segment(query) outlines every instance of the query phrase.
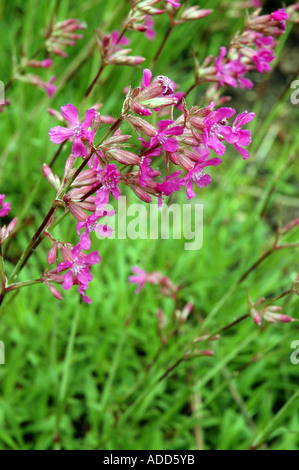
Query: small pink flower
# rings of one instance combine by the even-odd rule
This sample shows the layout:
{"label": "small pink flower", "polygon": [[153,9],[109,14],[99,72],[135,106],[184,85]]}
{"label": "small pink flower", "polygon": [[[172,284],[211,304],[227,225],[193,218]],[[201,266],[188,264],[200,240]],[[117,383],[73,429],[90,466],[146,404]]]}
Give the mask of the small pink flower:
{"label": "small pink flower", "polygon": [[161,144],[164,150],[168,152],[176,152],[179,147],[179,142],[174,138],[168,136],[173,136],[182,135],[184,131],[183,127],[179,126],[169,127],[174,121],[170,120],[163,120],[158,122],[158,130],[157,135],[151,138],[150,145],[151,148],[157,146],[155,145]]}
{"label": "small pink flower", "polygon": [[53,96],[57,89],[57,87],[53,84],[56,78],[54,75],[52,78],[48,81],[50,82],[46,82],[39,77],[39,76],[32,74],[28,74],[23,76],[22,77],[22,81],[24,81],[32,84],[46,91],[47,95],[51,98]]}
{"label": "small pink flower", "polygon": [[97,191],[96,207],[105,207],[109,200],[110,192],[115,199],[119,199],[120,195],[120,191],[118,186],[119,178],[119,173],[117,169],[117,166],[113,164],[110,164],[105,167],[103,179],[102,183],[102,187]]}
{"label": "small pink flower", "polygon": [[288,19],[289,17],[289,16],[284,9],[281,8],[276,11],[272,12],[270,16],[271,16],[271,20],[272,19],[275,21],[284,21]]}
{"label": "small pink flower", "polygon": [[167,176],[166,177],[162,184],[161,182],[157,184],[157,190],[159,191],[158,206],[160,208],[162,204],[162,194],[168,196],[174,192],[179,191],[181,190],[182,182],[182,181],[179,177],[180,174],[181,176],[181,170],[179,170]]}
{"label": "small pink flower", "polygon": [[251,142],[251,137],[249,129],[242,129],[241,126],[245,125],[254,119],[255,115],[252,111],[252,114],[245,111],[243,113],[237,116],[232,126],[233,127],[224,126],[220,129],[220,133],[228,143],[233,144],[237,151],[242,155],[243,159],[248,159],[250,156],[249,152],[242,147],[248,146]]}
{"label": "small pink flower", "polygon": [[[1,194],[0,197],[0,217],[4,217],[7,216],[11,209],[11,205],[9,202],[5,202],[4,205],[3,202],[6,196],[4,195],[6,194]],[[3,204],[3,206],[1,205]],[[2,206],[2,209],[1,207]]]}
{"label": "small pink flower", "polygon": [[265,49],[260,49],[252,58],[255,64],[258,71],[258,72],[263,73],[272,69],[269,65],[269,63],[273,61],[275,58],[273,51]]}
{"label": "small pink flower", "polygon": [[56,78],[54,75],[49,81],[49,82],[45,84],[45,89],[47,93],[50,98],[53,96],[57,89],[58,88],[54,85],[53,84],[56,79]]}
{"label": "small pink flower", "polygon": [[118,38],[119,38],[121,33],[117,30],[114,30],[110,35],[110,42],[108,52],[109,54],[111,51],[116,52],[118,51],[122,48],[118,47],[122,45],[124,46],[128,46],[130,44],[130,40],[129,39],[125,37],[121,37],[119,41]]}
{"label": "small pink flower", "polygon": [[[155,82],[159,84],[162,88],[157,95],[157,93],[156,92],[155,96],[168,95],[173,94],[177,86],[170,78],[166,76],[161,75],[159,76],[153,80],[152,84],[152,88],[154,88],[154,84]],[[141,90],[143,90],[149,87],[151,83],[152,76],[152,72],[148,69],[144,69],[143,72],[143,78],[141,84]],[[149,99],[149,97],[146,98]]]}
{"label": "small pink flower", "polygon": [[173,297],[173,294],[177,294],[177,288],[169,278],[165,276],[159,271],[151,272],[147,274],[144,270],[137,267],[133,265],[132,270],[136,275],[130,275],[128,279],[130,283],[135,283],[139,285],[135,293],[139,293],[146,283],[154,285],[160,285],[162,294],[167,297]]}
{"label": "small pink flower", "polygon": [[151,168],[150,165],[151,165],[151,161],[150,156],[159,156],[161,153],[161,149],[158,148],[147,154],[143,157],[142,156],[142,161],[139,167],[138,176],[140,184],[144,189],[147,185],[147,181],[152,181],[152,178],[158,175],[159,173]]}
{"label": "small pink flower", "polygon": [[[98,224],[97,221],[101,218],[107,216],[115,215],[115,211],[107,211],[103,210],[101,211],[97,211],[92,214],[85,222],[78,222],[77,227],[77,232],[80,237],[80,245],[82,249],[88,251],[90,248],[91,244],[89,236],[91,232],[97,232],[102,236],[107,237],[111,236],[113,232],[112,228],[106,225],[102,224]],[[84,232],[80,235],[81,228],[85,228]]]}
{"label": "small pink flower", "polygon": [[155,40],[156,32],[153,28],[154,24],[154,21],[150,15],[146,15],[145,19],[144,24],[146,27],[145,36],[151,41]]}
{"label": "small pink flower", "polygon": [[59,264],[57,268],[57,272],[68,270],[63,279],[63,289],[68,290],[74,285],[74,281],[73,276],[75,276],[78,281],[79,285],[79,292],[87,303],[91,302],[89,298],[85,296],[84,291],[87,290],[90,281],[94,278],[90,272],[90,266],[97,264],[101,261],[101,257],[97,251],[94,251],[87,255],[82,252],[80,244],[75,246],[72,250],[65,250],[65,253],[67,253],[67,259],[63,262]]}
{"label": "small pink flower", "polygon": [[58,126],[53,127],[49,132],[50,139],[52,143],[59,144],[68,139],[73,139],[72,153],[74,157],[86,156],[88,154],[87,150],[81,141],[82,138],[86,139],[91,145],[94,138],[94,130],[89,131],[87,130],[91,125],[92,121],[96,115],[95,109],[90,109],[86,111],[84,123],[80,124],[78,116],[78,111],[76,107],[71,104],[68,104],[61,107],[61,113],[65,120],[66,120],[73,126],[69,128]]}
{"label": "small pink flower", "polygon": [[136,294],[140,292],[144,286],[146,281],[147,274],[146,273],[143,269],[138,268],[137,266],[133,266],[132,269],[132,271],[136,274],[134,275],[130,275],[128,279],[130,283],[134,283],[138,284],[138,286],[135,292]]}
{"label": "small pink flower", "polygon": [[219,139],[223,140],[222,132],[224,128],[228,122],[228,118],[234,115],[236,111],[232,108],[221,108],[216,111],[211,112],[204,120],[205,127],[203,137],[203,145],[207,148],[213,149],[219,156],[223,156],[226,149],[224,145]]}
{"label": "small pink flower", "polygon": [[238,59],[232,60],[228,58],[224,59],[228,50],[224,47],[221,47],[219,56],[215,60],[215,66],[217,71],[217,75],[220,85],[223,86],[228,85],[235,88],[237,87],[237,80],[239,81],[241,88],[247,88],[251,89],[253,87],[253,83],[249,80],[243,77],[247,70],[246,66],[241,62],[241,55]]}
{"label": "small pink flower", "polygon": [[188,200],[196,196],[193,190],[193,182],[200,188],[204,188],[211,183],[211,177],[205,173],[204,169],[208,166],[216,166],[220,164],[222,160],[218,158],[214,158],[208,159],[207,157],[203,157],[198,163],[194,165],[193,169],[188,172],[186,176],[181,183],[186,185],[186,191]]}

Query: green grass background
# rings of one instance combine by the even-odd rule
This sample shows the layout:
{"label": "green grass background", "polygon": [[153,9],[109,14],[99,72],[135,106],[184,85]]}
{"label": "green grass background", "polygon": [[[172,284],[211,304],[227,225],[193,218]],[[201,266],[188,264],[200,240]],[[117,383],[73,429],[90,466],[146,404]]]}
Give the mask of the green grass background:
{"label": "green grass background", "polygon": [[[253,442],[273,450],[299,448],[298,382],[299,366],[290,364],[291,342],[299,339],[297,323],[256,326],[250,318],[224,333],[213,345],[215,357],[199,357],[183,362],[163,380],[159,380],[166,370],[180,359],[191,338],[197,334],[214,333],[247,313],[246,286],[253,299],[274,297],[289,289],[299,269],[298,250],[285,250],[274,254],[241,284],[236,284],[242,275],[273,243],[281,206],[283,224],[298,216],[298,163],[286,167],[287,158],[298,148],[298,106],[291,105],[288,92],[279,100],[293,74],[277,65],[272,75],[253,75],[256,85],[254,91],[228,90],[233,96],[232,104],[238,111],[256,111],[257,119],[252,123],[253,141],[250,160],[245,163],[233,148],[228,148],[222,165],[212,171],[213,182],[208,188],[197,193],[196,203],[204,203],[204,244],[200,251],[184,251],[184,240],[93,240],[93,248],[99,250],[103,261],[93,269],[94,279],[89,292],[93,301],[90,306],[80,303],[76,290],[65,293],[65,302],[56,301],[43,285],[24,289],[4,304],[0,324],[0,338],[6,345],[6,364],[0,366],[0,449],[226,449],[248,449]],[[57,108],[69,102],[78,107],[100,64],[99,54],[90,52],[94,30],[107,24],[110,31],[116,29],[128,8],[127,2],[97,0],[50,2],[4,0],[0,7],[1,22],[0,31],[1,52],[0,79],[6,84],[11,76],[12,61],[23,50],[30,55],[40,46],[46,25],[55,9],[57,19],[78,18],[88,23],[83,39],[68,50],[69,58],[54,57],[54,70],[59,88],[52,101],[36,87],[16,82],[7,92],[13,104],[0,116],[1,143],[0,172],[1,190],[12,204],[11,215],[19,217],[26,225],[9,246],[6,268],[10,271],[33,233],[30,216],[38,227],[54,198],[54,192],[41,176],[41,164],[51,160],[56,148],[49,140],[47,133],[57,122],[45,111],[49,107]],[[231,36],[243,23],[243,18],[231,19],[228,10],[214,1],[215,14],[203,20],[180,26],[173,32],[153,72],[169,76],[185,90],[193,83],[192,47],[200,61],[209,54],[217,55],[220,45],[227,45]],[[134,263],[148,271],[160,270],[177,284],[182,282],[179,303],[193,302],[194,309],[187,323],[160,353],[156,314],[160,306],[170,318],[173,304],[164,301],[157,288],[148,285],[137,297],[127,279]],[[86,103],[86,108],[101,98],[104,114],[119,115],[126,85],[140,85],[143,68],[111,67],[106,69],[97,87]],[[146,55],[148,67],[168,27],[167,18],[160,17],[156,23],[157,37],[155,44],[149,43],[141,33],[129,32],[134,54]],[[46,241],[37,251],[21,274],[21,281],[38,277],[46,265],[47,246]],[[54,233],[60,239],[75,242],[75,221],[69,217]],[[285,65],[299,32],[288,27],[285,48],[277,46],[280,59]],[[298,301],[292,297],[281,303],[285,314],[299,318]],[[198,87],[188,98],[188,105],[203,104],[203,88]],[[61,176],[67,152],[55,164],[54,171]],[[271,191],[265,217],[259,217],[264,202]],[[295,229],[285,241],[297,242],[299,230]],[[183,192],[173,202],[187,202]],[[209,9],[212,3],[203,0],[200,5]],[[130,202],[139,202],[134,195],[128,195]],[[48,79],[52,73],[43,70],[44,77]]]}

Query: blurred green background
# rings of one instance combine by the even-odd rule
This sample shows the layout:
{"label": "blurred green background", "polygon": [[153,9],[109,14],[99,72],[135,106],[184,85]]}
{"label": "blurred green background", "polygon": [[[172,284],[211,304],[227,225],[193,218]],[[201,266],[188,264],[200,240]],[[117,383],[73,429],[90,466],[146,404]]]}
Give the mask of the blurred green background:
{"label": "blurred green background", "polygon": [[[279,47],[273,73],[267,75],[253,74],[254,90],[225,90],[232,98],[231,104],[240,114],[245,108],[258,116],[252,123],[251,159],[245,163],[233,147],[228,147],[223,164],[211,172],[212,185],[197,193],[196,203],[204,204],[204,243],[200,251],[184,251],[184,240],[99,240],[93,236],[93,249],[99,249],[103,261],[93,269],[94,280],[88,292],[93,301],[90,306],[80,303],[76,290],[64,293],[65,301],[57,302],[43,286],[35,286],[7,299],[0,317],[0,338],[5,344],[6,364],[0,366],[0,449],[185,449],[247,449],[254,442],[272,450],[299,448],[298,381],[299,367],[290,363],[291,342],[299,339],[297,323],[256,326],[251,317],[225,332],[213,343],[214,357],[198,357],[181,363],[164,380],[159,380],[168,368],[177,363],[193,335],[213,334],[247,313],[247,287],[253,301],[263,296],[270,299],[289,289],[299,269],[298,249],[282,250],[272,255],[240,284],[242,274],[272,246],[280,214],[284,225],[299,216],[298,169],[297,156],[291,165],[286,165],[290,154],[296,155],[298,144],[298,106],[291,105],[289,87],[298,67],[298,26],[289,25]],[[46,26],[54,14],[57,21],[76,17],[89,25],[78,45],[67,49],[69,58],[54,57],[54,70],[37,71],[46,79],[57,75],[58,91],[51,100],[37,88],[17,81],[6,92],[12,103],[0,116],[1,149],[0,164],[1,190],[12,204],[11,216],[19,216],[23,229],[8,247],[6,267],[10,271],[52,203],[55,192],[41,176],[42,162],[50,162],[57,148],[49,140],[47,131],[57,123],[46,111],[49,107],[57,109],[69,102],[78,107],[100,64],[99,54],[93,51],[94,29],[117,30],[128,9],[128,2],[98,0],[50,2],[3,0],[0,7],[1,81],[6,83],[11,79],[12,60],[19,60],[22,50],[30,56],[42,43]],[[170,77],[186,91],[193,82],[192,48],[200,62],[209,54],[217,55],[220,46],[227,45],[234,32],[243,26],[244,11],[235,19],[223,1],[200,1],[201,8],[212,8],[216,11],[205,19],[179,26],[174,30],[153,71]],[[157,329],[157,310],[162,307],[167,317],[172,315],[172,303],[162,298],[157,287],[147,286],[137,297],[127,279],[134,263],[149,271],[160,270],[177,284],[182,283],[179,306],[191,301],[195,307],[187,322],[162,350]],[[139,86],[142,76],[142,68],[108,66],[84,107],[91,107],[96,100],[103,103],[102,113],[118,117],[127,85]],[[160,16],[156,22],[157,39],[150,44],[142,33],[129,32],[133,53],[147,57],[144,67],[148,67],[168,27],[168,17]],[[48,245],[44,241],[21,274],[20,280],[37,278],[45,268]],[[53,233],[62,240],[76,243],[75,221],[70,216]],[[299,318],[297,298],[289,296],[279,302],[285,314]],[[205,87],[199,87],[188,96],[188,105],[203,105]],[[66,155],[64,151],[54,166],[55,173],[62,175]],[[286,242],[298,242],[298,227],[285,238]],[[186,203],[186,198],[182,191],[172,202]],[[270,10],[280,7],[278,2],[267,2]],[[135,196],[128,193],[128,203],[139,202]]]}

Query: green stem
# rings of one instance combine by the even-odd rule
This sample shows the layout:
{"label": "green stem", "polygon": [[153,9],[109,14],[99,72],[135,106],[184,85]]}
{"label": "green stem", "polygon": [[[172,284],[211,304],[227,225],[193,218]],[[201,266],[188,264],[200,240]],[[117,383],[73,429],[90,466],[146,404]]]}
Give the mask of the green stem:
{"label": "green stem", "polygon": [[2,287],[2,289],[4,289],[6,281],[5,275],[4,262],[2,254],[2,246],[0,243],[0,280]]}
{"label": "green stem", "polygon": [[43,281],[39,279],[35,279],[37,280],[30,280],[18,283],[12,284],[5,289],[5,292],[9,292],[10,291],[19,289],[33,285],[38,284],[39,284]]}

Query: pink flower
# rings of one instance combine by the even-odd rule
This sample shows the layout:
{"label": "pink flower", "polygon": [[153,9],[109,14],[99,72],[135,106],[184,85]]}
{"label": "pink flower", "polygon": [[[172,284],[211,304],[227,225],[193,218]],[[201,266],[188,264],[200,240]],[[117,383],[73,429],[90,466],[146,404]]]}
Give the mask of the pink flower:
{"label": "pink flower", "polygon": [[222,132],[224,128],[228,122],[228,118],[235,114],[235,110],[232,108],[221,108],[216,111],[211,112],[204,120],[205,127],[203,137],[203,145],[207,148],[213,149],[219,156],[223,156],[226,149],[224,145],[219,139],[223,140]]}
{"label": "pink flower", "polygon": [[223,86],[228,85],[235,88],[237,87],[237,79],[239,82],[242,89],[246,87],[250,89],[253,87],[253,83],[248,79],[244,78],[244,74],[246,73],[247,69],[245,65],[241,61],[241,56],[235,60],[231,60],[228,58],[224,60],[227,50],[225,47],[221,47],[219,56],[215,60],[215,66],[217,71],[217,75],[220,85]]}
{"label": "pink flower", "polygon": [[54,85],[53,84],[56,79],[56,78],[54,75],[49,81],[48,83],[45,83],[44,88],[46,91],[46,92],[50,98],[53,96],[57,89],[58,88]]}
{"label": "pink flower", "polygon": [[154,147],[157,145],[161,144],[164,150],[168,152],[176,152],[179,147],[179,142],[174,138],[170,136],[182,135],[184,131],[183,127],[179,126],[169,127],[174,121],[170,120],[163,120],[158,122],[158,131],[156,136],[152,137],[150,143],[150,148]]}
{"label": "pink flower", "polygon": [[87,130],[91,125],[92,121],[96,115],[95,109],[90,109],[86,111],[84,123],[80,124],[78,116],[78,111],[76,107],[71,104],[68,104],[61,107],[61,113],[65,120],[67,120],[72,126],[71,128],[67,128],[59,126],[54,127],[49,131],[50,141],[56,144],[60,144],[68,139],[73,139],[72,153],[74,157],[86,156],[88,153],[85,147],[81,141],[82,138],[86,139],[91,145],[94,138],[94,130],[89,131]]}
{"label": "pink flower", "polygon": [[138,268],[137,266],[133,266],[132,269],[132,271],[136,274],[134,275],[130,275],[128,279],[130,283],[134,283],[138,284],[138,286],[135,292],[136,294],[140,292],[144,286],[146,281],[147,274],[146,273],[143,269]]}
{"label": "pink flower", "polygon": [[103,206],[105,207],[109,200],[110,192],[115,199],[119,199],[120,195],[120,191],[118,186],[119,178],[119,173],[117,169],[117,166],[113,164],[110,164],[105,167],[104,171],[103,182],[102,186],[97,192],[96,206],[99,207]]}
{"label": "pink flower", "polygon": [[256,65],[258,72],[263,73],[271,70],[271,68],[268,64],[274,60],[275,58],[273,51],[265,49],[260,49],[257,53],[257,54],[252,57],[252,59]]}
{"label": "pink flower", "polygon": [[53,85],[54,82],[56,78],[54,75],[49,81],[50,82],[46,82],[39,77],[39,76],[32,74],[28,74],[23,76],[22,77],[22,81],[24,81],[32,84],[40,88],[45,90],[47,94],[50,98],[53,96],[57,89],[55,85]]}
{"label": "pink flower", "polygon": [[90,272],[90,266],[97,264],[101,261],[101,257],[97,251],[94,251],[87,255],[82,252],[80,244],[75,246],[72,250],[65,250],[64,254],[67,259],[63,262],[59,264],[57,268],[57,273],[68,269],[68,272],[64,275],[63,284],[63,289],[68,290],[72,287],[74,283],[73,276],[77,278],[79,285],[79,292],[87,303],[90,303],[91,301],[88,297],[84,295],[84,291],[87,290],[90,281],[94,278]]}
{"label": "pink flower", "polygon": [[237,151],[241,154],[244,159],[248,159],[250,156],[249,152],[243,148],[247,146],[251,143],[251,138],[249,129],[242,129],[241,126],[245,125],[254,119],[255,115],[252,111],[252,114],[245,111],[241,114],[237,116],[232,127],[224,126],[220,129],[220,133],[228,143],[233,144]]}
{"label": "pink flower", "polygon": [[145,19],[144,24],[146,27],[145,36],[151,41],[153,41],[155,39],[156,33],[154,29],[153,30],[154,22],[154,21],[150,15],[146,15]]}
{"label": "pink flower", "polygon": [[289,16],[284,9],[281,8],[276,11],[272,12],[270,16],[271,16],[271,20],[272,19],[275,21],[283,21],[288,19],[289,17]]}
{"label": "pink flower", "polygon": [[203,188],[211,183],[211,177],[205,173],[204,168],[208,166],[216,166],[220,164],[222,160],[218,158],[213,158],[209,160],[206,158],[202,158],[201,161],[194,165],[193,169],[188,172],[186,176],[181,182],[186,185],[186,191],[188,200],[196,196],[193,190],[193,183],[195,182],[199,188]]}
{"label": "pink flower", "polygon": [[121,33],[117,30],[114,30],[110,35],[110,41],[108,53],[112,52],[110,51],[116,52],[120,50],[120,45],[126,46],[130,44],[130,40],[128,38],[124,37],[122,37],[119,39]]}
{"label": "pink flower", "polygon": [[142,161],[139,167],[138,176],[140,184],[144,189],[147,185],[147,181],[152,181],[152,177],[158,176],[159,172],[158,172],[154,170],[150,167],[151,163],[150,155],[151,156],[159,156],[161,153],[161,149],[158,148],[147,154],[143,157],[142,156]]}
{"label": "pink flower", "polygon": [[[100,210],[102,211],[97,211],[92,214],[85,222],[78,222],[77,227],[77,232],[80,237],[80,242],[79,244],[82,249],[88,251],[90,248],[91,244],[89,236],[90,232],[98,232],[101,236],[108,237],[112,235],[113,229],[107,225],[101,224],[97,224],[97,221],[101,218],[107,215],[110,216],[115,214],[115,211],[110,211]],[[84,232],[80,235],[81,228],[85,228]]]}
{"label": "pink flower", "polygon": [[[165,95],[169,95],[174,93],[175,89],[177,86],[170,78],[166,76],[160,75],[154,79],[152,84],[152,88],[154,88],[154,84],[155,82],[161,85],[162,89],[160,89],[158,94],[156,93],[155,92],[155,96]],[[151,83],[152,76],[152,72],[148,69],[144,69],[143,72],[143,79],[141,83],[141,90],[145,90],[144,89],[149,87]],[[147,97],[148,100],[151,97]]]}
{"label": "pink flower", "polygon": [[[5,202],[4,205],[3,202],[6,196],[4,195],[6,194],[1,194],[0,197],[0,207],[2,206],[2,208],[0,210],[0,217],[5,217],[10,212],[11,208],[11,204],[9,202]],[[3,204],[3,206],[1,205]]]}
{"label": "pink flower", "polygon": [[157,190],[159,191],[158,206],[160,208],[162,204],[162,194],[168,196],[174,192],[179,191],[181,190],[182,182],[182,181],[179,177],[180,174],[181,176],[181,170],[179,170],[167,176],[166,177],[162,184],[161,182],[157,184]]}
{"label": "pink flower", "polygon": [[133,265],[132,270],[136,275],[130,275],[128,279],[130,283],[135,283],[139,285],[135,293],[139,293],[146,283],[154,285],[160,285],[162,294],[169,297],[173,297],[173,294],[177,294],[177,288],[169,278],[165,276],[159,271],[151,272],[147,274],[144,270],[137,267]]}

